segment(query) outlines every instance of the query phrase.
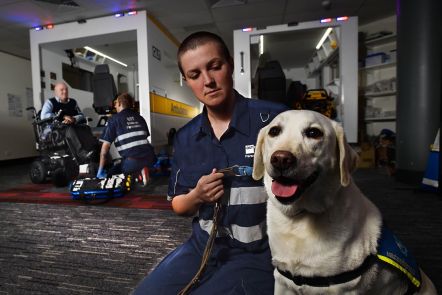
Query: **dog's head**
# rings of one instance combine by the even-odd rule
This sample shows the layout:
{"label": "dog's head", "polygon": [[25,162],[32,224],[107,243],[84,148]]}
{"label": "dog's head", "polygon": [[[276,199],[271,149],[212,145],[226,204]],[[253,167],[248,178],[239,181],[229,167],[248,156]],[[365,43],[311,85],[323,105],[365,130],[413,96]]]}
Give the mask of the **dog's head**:
{"label": "dog's head", "polygon": [[264,183],[271,201],[284,212],[289,215],[304,211],[315,213],[323,212],[332,204],[334,195],[341,186],[348,186],[351,180],[351,173],[356,165],[357,155],[346,141],[343,129],[339,124],[316,112],[292,110],[279,114],[271,123],[259,132],[254,159],[253,178],[257,180],[264,177]]}

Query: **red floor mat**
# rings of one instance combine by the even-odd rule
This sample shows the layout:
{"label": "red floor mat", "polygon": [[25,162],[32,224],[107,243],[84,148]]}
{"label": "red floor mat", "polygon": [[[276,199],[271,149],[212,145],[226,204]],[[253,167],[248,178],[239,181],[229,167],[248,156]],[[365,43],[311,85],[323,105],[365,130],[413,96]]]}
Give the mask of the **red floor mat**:
{"label": "red floor mat", "polygon": [[0,202],[40,203],[47,204],[83,205],[92,205],[94,204],[102,206],[123,207],[130,208],[153,209],[171,210],[171,203],[167,201],[165,195],[156,195],[144,194],[135,190],[126,194],[124,197],[107,200],[99,200],[87,202],[78,200],[73,200],[66,188],[54,188],[52,184],[27,184],[5,191],[0,191]]}

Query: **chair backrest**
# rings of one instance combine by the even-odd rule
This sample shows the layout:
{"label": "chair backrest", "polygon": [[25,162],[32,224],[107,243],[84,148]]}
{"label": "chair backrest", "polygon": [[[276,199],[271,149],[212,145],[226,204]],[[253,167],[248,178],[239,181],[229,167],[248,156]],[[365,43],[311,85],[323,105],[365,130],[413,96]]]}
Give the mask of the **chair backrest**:
{"label": "chair backrest", "polygon": [[109,67],[107,64],[100,64],[95,67],[93,78],[93,94],[94,92],[93,101],[93,106],[95,110],[98,114],[104,114],[109,113],[112,108],[112,101],[117,97],[117,91],[113,76],[114,75],[110,74]]}
{"label": "chair backrest", "polygon": [[276,102],[285,102],[286,92],[286,82],[285,75],[279,62],[274,60],[267,62],[263,68],[259,68],[258,77],[258,97],[259,99],[275,101]]}

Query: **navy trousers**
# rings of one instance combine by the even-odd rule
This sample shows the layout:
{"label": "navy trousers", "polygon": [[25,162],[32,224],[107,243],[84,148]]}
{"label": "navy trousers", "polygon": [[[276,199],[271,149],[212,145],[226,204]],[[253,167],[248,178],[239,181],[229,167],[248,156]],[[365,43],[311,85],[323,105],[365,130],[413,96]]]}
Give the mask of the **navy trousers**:
{"label": "navy trousers", "polygon": [[[207,266],[198,284],[191,290],[190,294],[195,295],[205,295],[209,294],[214,295],[242,295],[246,294],[253,295],[272,295],[274,292],[274,285],[273,268],[271,261],[270,249],[259,253],[251,253],[243,250],[219,246],[215,243],[211,257]],[[196,273],[199,267],[203,250],[201,246],[198,246],[195,238],[191,237],[189,240],[169,254],[150,274],[141,281],[133,293],[135,295],[155,294],[168,295],[177,295],[179,291],[187,285]]]}

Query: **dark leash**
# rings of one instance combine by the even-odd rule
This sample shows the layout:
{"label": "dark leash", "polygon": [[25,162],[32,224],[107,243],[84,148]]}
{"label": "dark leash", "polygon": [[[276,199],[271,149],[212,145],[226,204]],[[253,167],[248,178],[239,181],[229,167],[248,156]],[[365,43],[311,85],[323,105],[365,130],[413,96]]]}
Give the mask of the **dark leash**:
{"label": "dark leash", "polygon": [[[189,294],[190,290],[197,284],[200,278],[204,271],[211,254],[218,229],[218,222],[220,218],[221,214],[221,204],[219,199],[215,204],[213,218],[213,223],[209,238],[202,256],[202,260],[199,268],[196,274],[191,280],[177,295],[185,295]],[[252,176],[252,167],[247,166],[233,165],[233,166],[217,170],[217,172],[222,173],[226,176],[236,177],[247,176]]]}
{"label": "dark leash", "polygon": [[221,213],[220,212],[221,206],[220,202],[216,202],[215,204],[213,218],[213,223],[209,238],[208,240],[202,256],[202,260],[199,268],[196,274],[191,280],[177,295],[185,295],[189,294],[190,290],[197,284],[206,267],[206,266],[211,254],[218,229],[218,221],[220,217]]}

